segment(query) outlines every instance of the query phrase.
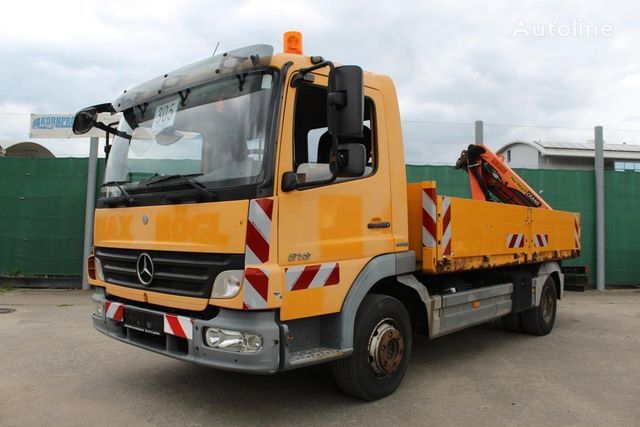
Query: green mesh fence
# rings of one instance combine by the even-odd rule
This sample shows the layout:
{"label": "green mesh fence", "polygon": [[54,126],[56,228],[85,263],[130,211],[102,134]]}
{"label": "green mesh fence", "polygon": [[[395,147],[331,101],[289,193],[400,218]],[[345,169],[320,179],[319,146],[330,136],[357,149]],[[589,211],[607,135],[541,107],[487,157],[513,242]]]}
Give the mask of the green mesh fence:
{"label": "green mesh fence", "polygon": [[[0,274],[53,275],[81,275],[82,257],[87,159],[69,158],[0,158]],[[640,235],[640,173],[607,171],[605,175],[606,191],[606,281],[608,285],[638,285],[640,281]],[[539,170],[519,169],[518,173],[556,209],[581,212],[582,218],[582,257],[566,262],[575,265],[587,265],[593,282],[595,256],[594,251],[595,226],[594,221],[594,175],[591,171]],[[466,173],[447,166],[407,166],[408,181],[437,180],[439,194],[469,198],[468,179]],[[102,159],[99,163],[99,177],[103,175],[104,165]]]}
{"label": "green mesh fence", "polygon": [[605,171],[605,251],[606,275],[605,280],[606,284],[621,285],[640,285],[640,173],[631,171],[622,172],[610,171]]}
{"label": "green mesh fence", "polygon": [[[0,273],[12,275],[71,275],[76,276],[81,274],[87,173],[88,159],[66,158],[16,158],[0,157]],[[99,176],[104,172],[103,162],[99,162]]]}

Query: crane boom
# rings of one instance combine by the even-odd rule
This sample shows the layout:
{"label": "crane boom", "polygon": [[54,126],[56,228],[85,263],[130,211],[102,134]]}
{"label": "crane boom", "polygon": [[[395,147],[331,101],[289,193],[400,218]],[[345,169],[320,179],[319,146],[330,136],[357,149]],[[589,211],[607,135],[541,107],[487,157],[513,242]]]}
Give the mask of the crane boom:
{"label": "crane boom", "polygon": [[495,154],[483,144],[471,144],[461,154],[455,165],[456,169],[465,169],[469,176],[472,198],[476,200],[498,201],[509,204],[548,209],[552,209],[550,205],[507,165],[502,157]]}

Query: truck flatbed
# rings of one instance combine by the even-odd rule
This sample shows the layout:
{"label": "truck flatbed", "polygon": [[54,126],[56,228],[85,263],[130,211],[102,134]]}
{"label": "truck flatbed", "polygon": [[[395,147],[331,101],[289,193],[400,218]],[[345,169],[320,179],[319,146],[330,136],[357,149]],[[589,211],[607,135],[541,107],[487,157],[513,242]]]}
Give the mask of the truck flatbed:
{"label": "truck flatbed", "polygon": [[559,260],[578,257],[580,250],[580,215],[576,213],[438,195],[435,181],[425,181],[420,183],[408,184],[409,244],[411,250],[415,251],[419,267],[424,273],[437,274]]}

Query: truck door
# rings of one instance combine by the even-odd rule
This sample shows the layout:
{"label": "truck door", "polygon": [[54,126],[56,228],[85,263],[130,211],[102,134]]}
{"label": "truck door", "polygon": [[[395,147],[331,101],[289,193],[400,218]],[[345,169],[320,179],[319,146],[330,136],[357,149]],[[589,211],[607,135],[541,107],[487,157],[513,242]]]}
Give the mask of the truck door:
{"label": "truck door", "polygon": [[[373,256],[394,251],[390,198],[389,169],[384,134],[384,113],[380,93],[365,87],[365,110],[362,139],[350,138],[339,143],[363,143],[369,155],[365,175],[355,178],[339,178],[333,183],[305,189],[282,192],[279,181],[278,256],[279,264],[285,268],[284,300],[281,315],[282,320],[339,312],[345,296],[357,275]],[[295,171],[302,182],[319,181],[330,177],[328,163],[331,139],[327,132],[326,79],[317,75],[314,84],[304,84],[290,89],[285,103],[284,122],[293,126],[284,126],[280,151],[279,176],[288,171]]]}

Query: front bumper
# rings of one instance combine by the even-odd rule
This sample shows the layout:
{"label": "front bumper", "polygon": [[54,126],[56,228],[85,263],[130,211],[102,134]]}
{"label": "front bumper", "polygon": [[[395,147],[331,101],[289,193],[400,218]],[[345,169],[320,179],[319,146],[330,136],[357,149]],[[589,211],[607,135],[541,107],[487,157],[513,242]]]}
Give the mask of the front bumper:
{"label": "front bumper", "polygon": [[[177,359],[209,367],[233,371],[260,374],[270,374],[278,371],[280,362],[280,334],[274,311],[241,311],[220,309],[218,315],[208,320],[180,318],[184,320],[191,320],[191,331],[185,330],[183,336],[167,333],[157,336],[125,327],[119,315],[113,319],[106,315],[102,317],[92,314],[93,327],[105,335],[126,343]],[[254,353],[243,353],[211,348],[204,344],[204,330],[209,327],[259,333],[263,339],[262,349]],[[95,302],[105,303],[108,301],[103,292],[98,291],[91,296]],[[135,304],[125,304],[137,310],[164,316],[165,313],[135,306]],[[182,321],[182,325],[188,328],[189,322]]]}

